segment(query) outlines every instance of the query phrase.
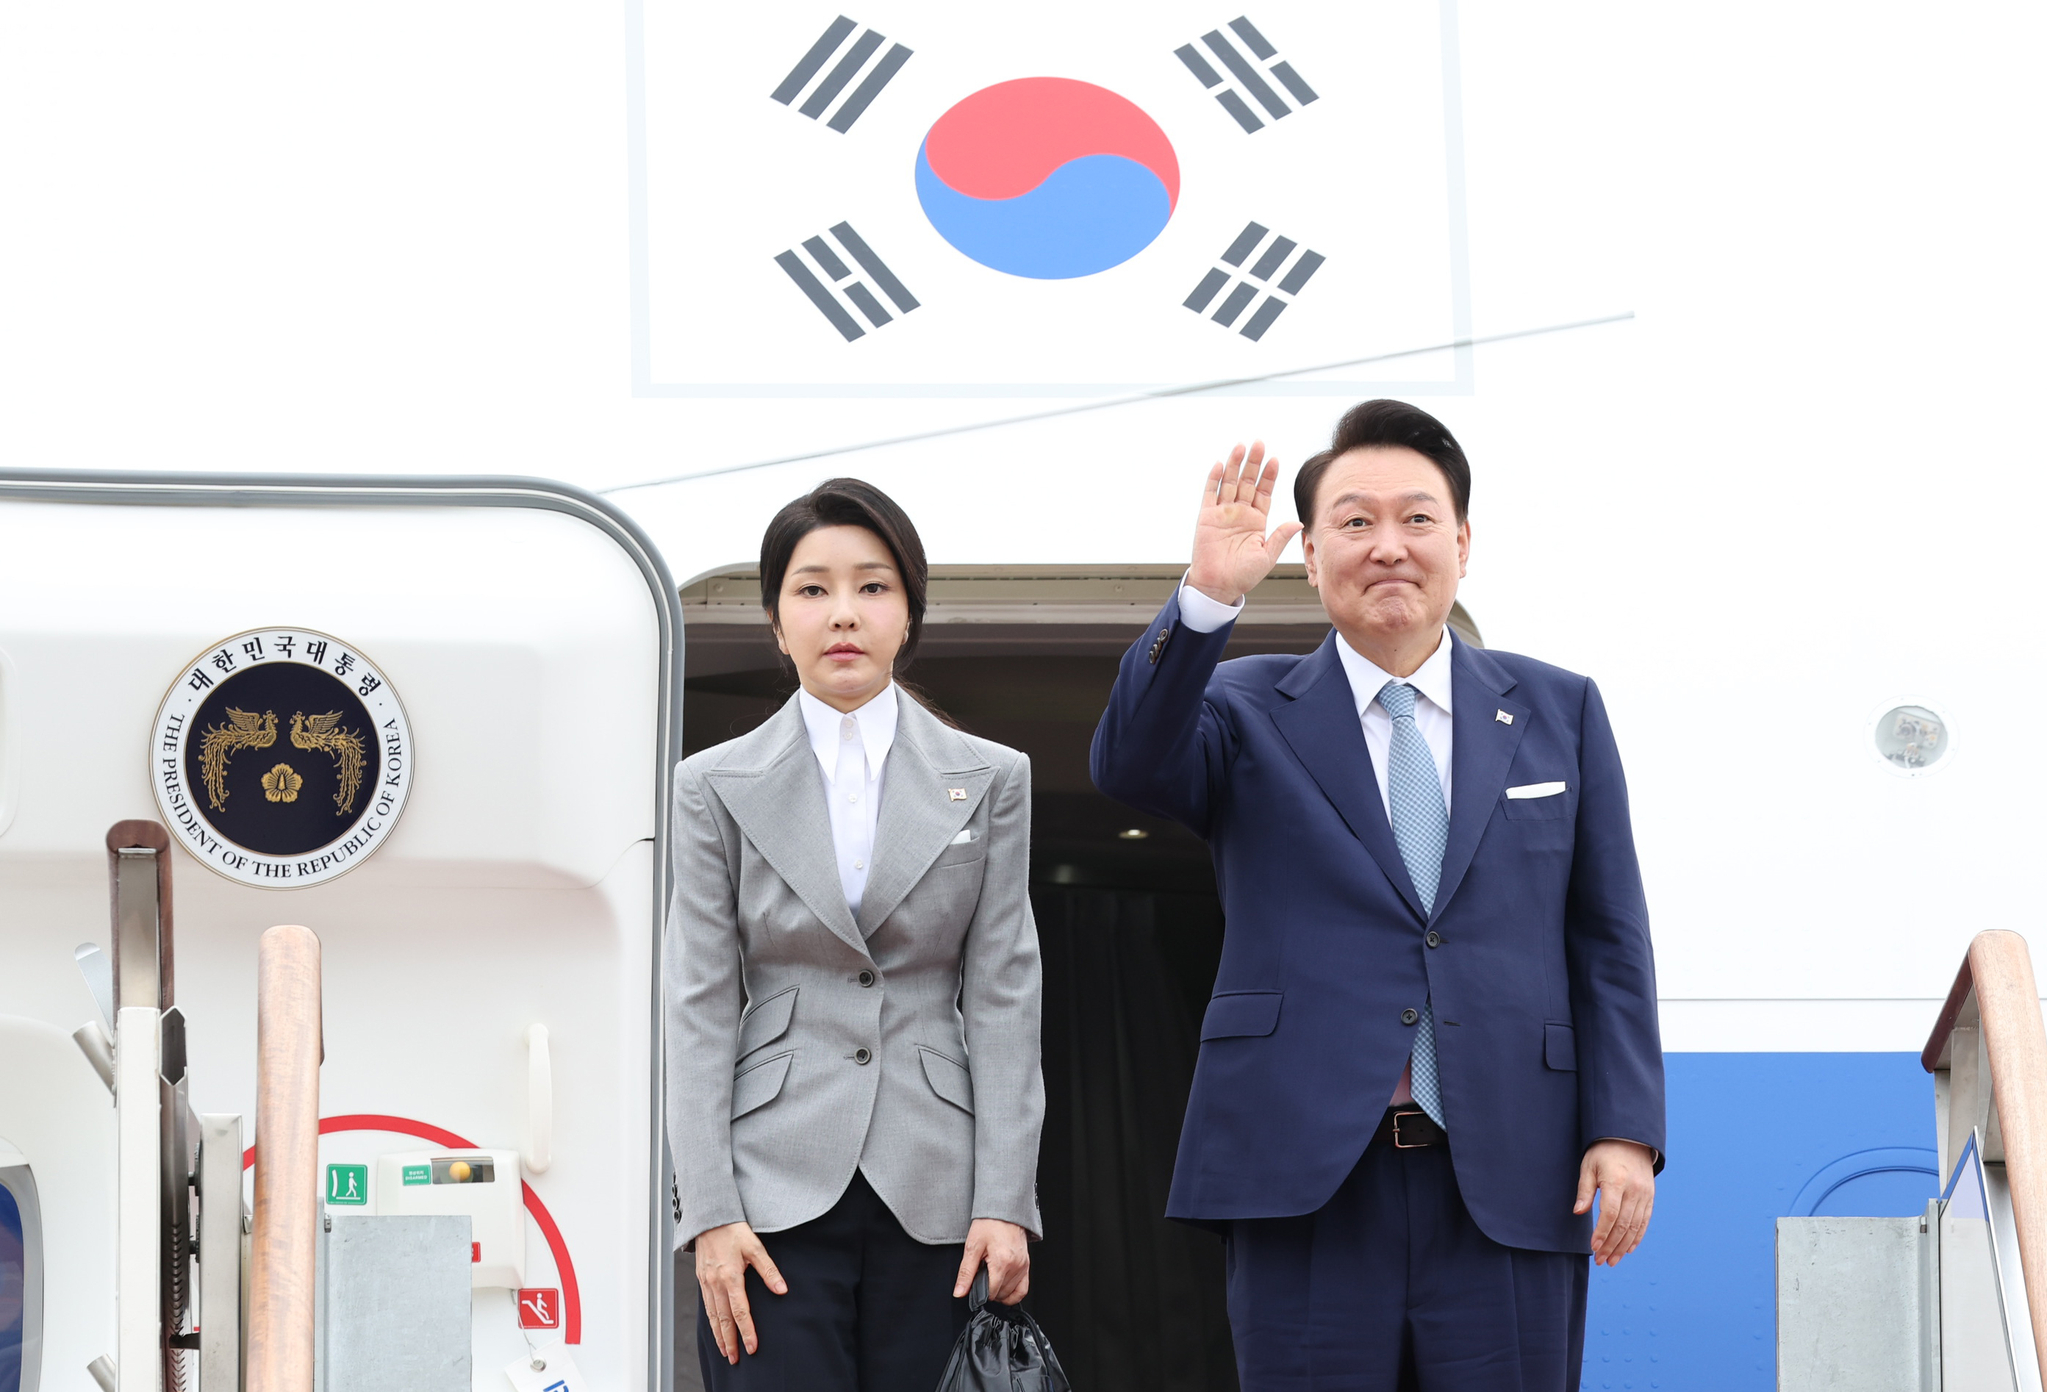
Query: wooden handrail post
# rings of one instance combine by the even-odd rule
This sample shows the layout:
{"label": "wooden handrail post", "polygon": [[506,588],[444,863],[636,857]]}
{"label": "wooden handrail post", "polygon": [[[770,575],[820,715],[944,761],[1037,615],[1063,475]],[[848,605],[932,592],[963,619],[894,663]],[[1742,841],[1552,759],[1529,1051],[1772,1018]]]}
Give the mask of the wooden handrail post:
{"label": "wooden handrail post", "polygon": [[1991,930],[1977,934],[1969,951],[1969,964],[1979,1005],[2012,1206],[2036,1350],[2047,1360],[2047,1030],[2025,940],[2015,932]]}
{"label": "wooden handrail post", "polygon": [[2042,1379],[2047,1381],[2047,1029],[2025,939],[2014,931],[1986,930],[1975,935],[1921,1056],[1922,1066],[1935,1076],[1942,1176],[1949,1177],[1972,1130],[1979,1134],[1981,1162],[2002,1167],[2027,1300],[2029,1321]]}
{"label": "wooden handrail post", "polygon": [[246,1392],[311,1392],[314,1379],[314,1290],[320,1208],[317,1168],[321,1025],[320,942],[307,927],[276,925],[262,934],[258,960],[258,1059],[253,1213],[246,1374]]}

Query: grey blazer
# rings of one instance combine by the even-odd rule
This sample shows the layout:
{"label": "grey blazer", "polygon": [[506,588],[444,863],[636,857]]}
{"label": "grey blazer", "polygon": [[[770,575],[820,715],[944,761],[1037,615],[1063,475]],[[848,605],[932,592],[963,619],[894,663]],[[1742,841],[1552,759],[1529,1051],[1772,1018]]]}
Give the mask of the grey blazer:
{"label": "grey blazer", "polygon": [[858,1169],[912,1237],[930,1244],[962,1242],[974,1217],[1002,1219],[1040,1233],[1034,1178],[1044,1109],[1040,1048],[1041,968],[1028,895],[1030,779],[1025,755],[950,728],[904,694],[883,780],[872,867],[856,923],[840,884],[821,775],[795,698],[754,732],[689,758],[677,769],[673,834],[675,886],[665,934],[667,1109],[684,1237],[742,1219],[769,1233],[819,1217],[835,1204]]}

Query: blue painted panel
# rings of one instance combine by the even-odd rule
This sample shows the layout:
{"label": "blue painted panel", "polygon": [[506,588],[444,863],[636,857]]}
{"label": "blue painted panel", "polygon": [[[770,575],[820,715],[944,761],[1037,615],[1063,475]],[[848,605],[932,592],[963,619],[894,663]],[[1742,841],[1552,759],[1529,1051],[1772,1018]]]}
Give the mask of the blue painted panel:
{"label": "blue painted panel", "polygon": [[1826,1200],[1814,1208],[1813,1213],[1819,1216],[1910,1216],[1922,1214],[1933,1189],[1932,1170],[1922,1171],[1891,1171],[1861,1177],[1833,1191]]}
{"label": "blue painted panel", "polygon": [[1910,1216],[1924,1214],[1924,1200],[1914,1201],[1931,1184],[1938,1189],[1937,1151],[1932,1147],[1889,1147],[1866,1148],[1852,1152],[1812,1173],[1785,1212],[1795,1216]]}
{"label": "blue painted panel", "polygon": [[1919,1212],[1935,1193],[1933,1087],[1914,1054],[1677,1054],[1667,1054],[1669,1164],[1659,1181],[1651,1230],[1642,1247],[1615,1269],[1594,1268],[1583,1387],[1595,1392],[1774,1392],[1774,1220],[1798,1212],[1900,1216]]}
{"label": "blue painted panel", "polygon": [[4,1185],[0,1185],[0,1392],[20,1392],[23,1356],[26,1280],[23,1220],[15,1195]]}

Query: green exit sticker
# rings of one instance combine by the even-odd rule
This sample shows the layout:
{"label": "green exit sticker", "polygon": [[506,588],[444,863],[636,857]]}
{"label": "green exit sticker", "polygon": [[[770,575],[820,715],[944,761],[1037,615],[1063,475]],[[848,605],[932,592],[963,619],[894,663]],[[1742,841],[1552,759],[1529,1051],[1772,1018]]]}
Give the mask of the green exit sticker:
{"label": "green exit sticker", "polygon": [[367,1183],[367,1166],[362,1164],[329,1164],[327,1169],[326,1202],[335,1205],[366,1205],[368,1200]]}
{"label": "green exit sticker", "polygon": [[432,1173],[430,1165],[407,1165],[402,1168],[402,1183],[406,1186],[431,1184]]}

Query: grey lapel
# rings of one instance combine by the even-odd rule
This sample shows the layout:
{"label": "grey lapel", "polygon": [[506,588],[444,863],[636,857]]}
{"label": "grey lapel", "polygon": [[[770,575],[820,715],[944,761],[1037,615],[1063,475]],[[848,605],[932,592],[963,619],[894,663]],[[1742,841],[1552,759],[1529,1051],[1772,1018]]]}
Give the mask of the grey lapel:
{"label": "grey lapel", "polygon": [[833,933],[864,954],[865,942],[848,907],[839,873],[821,771],[812,747],[795,697],[757,731],[768,757],[761,767],[710,769],[705,775],[744,834],[777,873]]}
{"label": "grey lapel", "polygon": [[887,760],[877,827],[873,868],[863,895],[858,927],[864,938],[892,913],[972,816],[993,780],[993,769],[973,749],[900,687],[897,733]]}

